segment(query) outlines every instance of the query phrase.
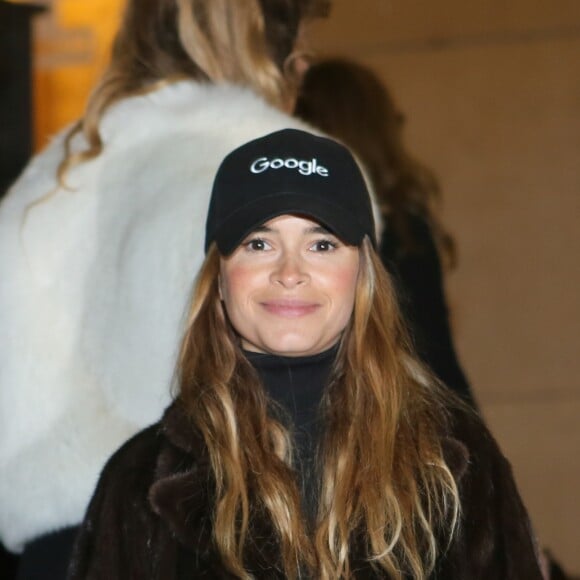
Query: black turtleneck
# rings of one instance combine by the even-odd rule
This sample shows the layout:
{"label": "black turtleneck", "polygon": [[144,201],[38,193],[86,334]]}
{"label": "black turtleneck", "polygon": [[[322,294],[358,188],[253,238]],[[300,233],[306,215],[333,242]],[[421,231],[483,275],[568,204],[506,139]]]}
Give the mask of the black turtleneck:
{"label": "black turtleneck", "polygon": [[320,433],[319,410],[321,401],[338,350],[336,346],[316,355],[297,357],[289,357],[245,351],[245,355],[256,370],[270,399],[276,403],[285,414],[280,418],[293,433],[295,449],[295,465],[299,478],[305,509],[313,517],[316,511],[317,488],[314,462]]}

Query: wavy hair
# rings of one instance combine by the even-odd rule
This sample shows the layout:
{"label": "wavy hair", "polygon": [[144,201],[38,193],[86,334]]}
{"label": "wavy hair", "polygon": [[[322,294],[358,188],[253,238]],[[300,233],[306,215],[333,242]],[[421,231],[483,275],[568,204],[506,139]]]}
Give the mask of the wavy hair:
{"label": "wavy hair", "polygon": [[[103,76],[90,97],[83,116],[68,132],[65,142],[65,155],[58,168],[58,179],[61,186],[65,186],[65,177],[69,170],[76,165],[99,155],[104,147],[99,130],[100,121],[107,109],[122,99],[152,91],[167,83],[188,78],[203,82],[229,82],[249,87],[275,106],[285,106],[294,99],[297,83],[289,65],[301,22],[305,19],[326,15],[330,0],[128,0],[121,26],[114,41],[110,63]],[[72,140],[81,133],[87,145],[83,150],[72,152]]]}
{"label": "wavy hair", "polygon": [[305,568],[322,580],[350,579],[354,554],[360,548],[370,562],[394,579],[401,580],[407,574],[418,580],[426,579],[434,567],[438,555],[449,544],[457,527],[460,508],[457,486],[442,454],[441,435],[447,420],[445,404],[446,396],[412,353],[398,309],[391,281],[367,238],[361,248],[361,264],[352,319],[343,334],[331,376],[321,404],[325,429],[319,452],[320,483],[316,529],[312,539],[308,536],[292,464],[292,440],[286,428],[268,413],[268,399],[253,368],[245,358],[219,298],[218,285],[220,258],[214,244],[209,252],[198,277],[178,366],[179,398],[207,446],[216,485],[213,536],[226,568],[241,579],[253,578],[244,567],[244,548],[251,536],[253,517],[265,512],[276,532],[286,577],[296,579]]}
{"label": "wavy hair", "polygon": [[438,218],[438,212],[441,195],[438,182],[433,172],[413,158],[405,148],[402,136],[403,117],[388,90],[372,70],[360,64],[345,59],[335,58],[313,63],[304,74],[295,110],[297,116],[342,141],[357,154],[367,168],[383,212],[403,243],[402,248],[404,252],[415,251],[414,237],[409,227],[409,214],[419,215],[424,218],[434,233],[436,242],[447,265],[454,266],[456,261],[456,249],[453,239]]}

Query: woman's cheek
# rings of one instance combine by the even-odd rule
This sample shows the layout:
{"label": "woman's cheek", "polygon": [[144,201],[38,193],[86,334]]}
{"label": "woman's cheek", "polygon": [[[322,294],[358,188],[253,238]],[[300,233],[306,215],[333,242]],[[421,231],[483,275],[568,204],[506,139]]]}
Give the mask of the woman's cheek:
{"label": "woman's cheek", "polygon": [[317,276],[320,284],[334,291],[342,291],[346,293],[355,289],[358,276],[358,266],[347,265],[340,268],[335,268],[329,271],[321,270],[318,271]]}
{"label": "woman's cheek", "polygon": [[240,265],[228,268],[222,275],[222,298],[228,304],[245,302],[248,296],[255,288],[256,280],[258,275],[255,268],[244,267]]}

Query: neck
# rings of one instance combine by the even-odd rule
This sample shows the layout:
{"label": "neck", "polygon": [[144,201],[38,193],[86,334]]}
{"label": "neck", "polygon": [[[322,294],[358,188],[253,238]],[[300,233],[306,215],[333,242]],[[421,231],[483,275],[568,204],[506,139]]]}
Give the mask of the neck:
{"label": "neck", "polygon": [[246,352],[246,356],[256,370],[266,392],[273,403],[274,410],[293,435],[294,441],[294,464],[298,475],[305,508],[313,521],[316,511],[317,485],[315,462],[316,452],[321,431],[319,408],[330,377],[339,346],[315,355],[300,357],[286,357],[277,355]]}
{"label": "neck", "polygon": [[270,399],[282,407],[287,414],[292,418],[294,424],[299,424],[310,415],[315,414],[320,402],[331,372],[336,355],[337,346],[326,351],[313,355],[297,357],[289,357],[272,354],[265,354],[250,352],[245,353],[248,359],[255,368]]}

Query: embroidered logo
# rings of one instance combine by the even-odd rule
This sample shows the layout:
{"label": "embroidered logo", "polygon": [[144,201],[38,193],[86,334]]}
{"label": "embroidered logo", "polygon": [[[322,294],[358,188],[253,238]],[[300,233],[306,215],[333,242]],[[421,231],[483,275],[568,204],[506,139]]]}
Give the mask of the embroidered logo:
{"label": "embroidered logo", "polygon": [[325,167],[319,164],[316,158],[309,160],[300,160],[293,158],[285,158],[287,159],[275,158],[270,160],[266,157],[261,157],[253,161],[250,167],[251,172],[255,174],[261,173],[270,169],[279,169],[283,167],[290,169],[296,169],[301,174],[307,176],[315,174],[324,177],[329,176],[329,170]]}

